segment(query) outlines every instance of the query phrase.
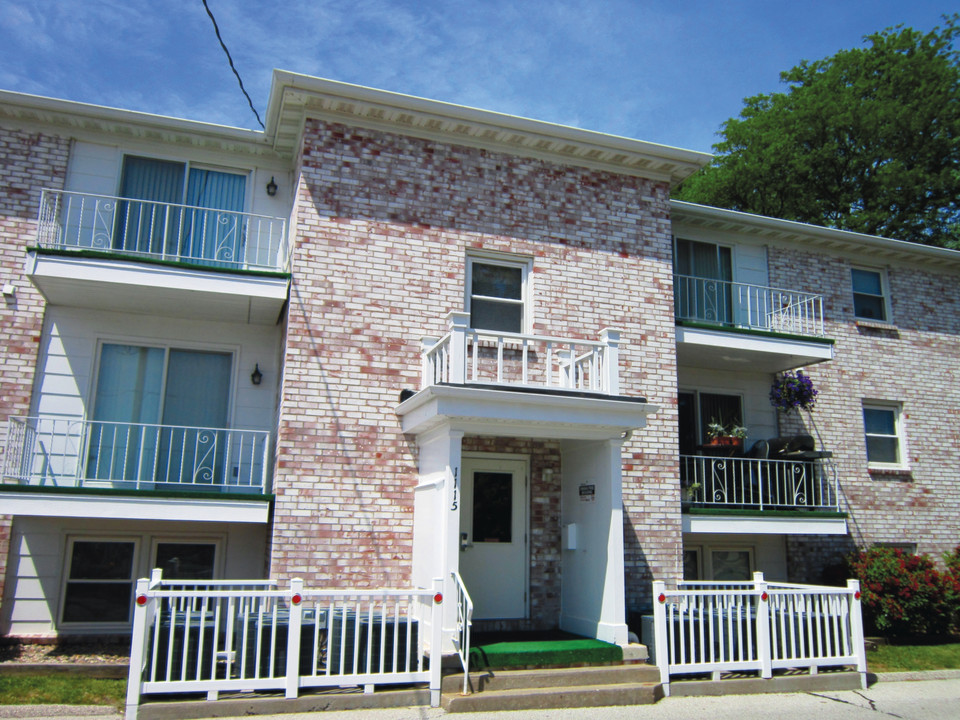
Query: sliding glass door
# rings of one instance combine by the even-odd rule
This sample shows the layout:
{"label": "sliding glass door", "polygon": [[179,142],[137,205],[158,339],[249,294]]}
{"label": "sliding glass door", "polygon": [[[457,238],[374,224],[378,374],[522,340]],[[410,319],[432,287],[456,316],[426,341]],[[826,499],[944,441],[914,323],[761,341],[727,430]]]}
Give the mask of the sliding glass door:
{"label": "sliding glass door", "polygon": [[675,271],[678,276],[676,288],[676,315],[681,319],[729,324],[733,321],[732,286],[732,257],[730,248],[708,243],[677,239],[675,245]]}

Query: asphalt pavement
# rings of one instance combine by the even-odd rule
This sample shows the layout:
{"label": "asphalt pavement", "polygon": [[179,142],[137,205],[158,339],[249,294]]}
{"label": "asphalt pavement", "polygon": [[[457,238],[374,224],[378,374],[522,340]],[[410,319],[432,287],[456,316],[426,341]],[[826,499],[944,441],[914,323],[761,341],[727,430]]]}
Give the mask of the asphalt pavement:
{"label": "asphalt pavement", "polygon": [[[715,720],[886,720],[893,717],[902,720],[958,720],[960,716],[960,678],[897,682],[880,682],[865,690],[849,691],[702,697],[668,697],[653,705],[549,710],[507,711],[458,715],[465,720],[632,720],[689,720],[707,718]],[[447,715],[441,708],[407,708],[315,712],[256,716],[259,720],[434,720]],[[121,716],[108,709],[94,707],[0,706],[0,718],[28,718],[35,720],[74,718],[89,718],[93,720],[121,720]],[[247,718],[222,718],[218,720],[251,720]]]}

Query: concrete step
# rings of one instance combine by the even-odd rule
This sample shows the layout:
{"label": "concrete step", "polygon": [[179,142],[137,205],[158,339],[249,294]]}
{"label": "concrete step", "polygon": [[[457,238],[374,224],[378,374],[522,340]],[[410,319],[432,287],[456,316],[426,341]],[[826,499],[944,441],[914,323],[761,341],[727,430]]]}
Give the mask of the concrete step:
{"label": "concrete step", "polygon": [[566,687],[549,687],[503,690],[493,690],[467,695],[443,695],[442,704],[446,712],[469,712],[536,709],[574,708],[644,704],[652,704],[664,696],[660,683],[620,683],[593,686],[587,685],[574,685]]}
{"label": "concrete step", "polygon": [[[473,693],[483,692],[541,688],[562,688],[570,686],[596,686],[618,684],[658,683],[660,679],[659,671],[655,666],[640,664],[593,666],[565,668],[511,670],[495,670],[487,669],[470,673],[469,687]],[[463,673],[444,676],[441,690],[445,694],[458,694],[462,691],[463,681]]]}

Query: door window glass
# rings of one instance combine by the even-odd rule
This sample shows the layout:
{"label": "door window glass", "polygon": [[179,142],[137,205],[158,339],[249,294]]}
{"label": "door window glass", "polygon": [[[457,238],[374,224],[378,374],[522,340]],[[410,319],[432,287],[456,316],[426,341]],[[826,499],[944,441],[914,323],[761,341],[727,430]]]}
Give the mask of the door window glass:
{"label": "door window glass", "polygon": [[474,485],[473,494],[473,542],[488,542],[509,543],[512,539],[512,474],[499,472],[475,472],[473,478]]}
{"label": "door window glass", "polygon": [[156,550],[154,567],[163,569],[163,579],[204,580],[210,580],[214,578],[216,545],[212,543],[194,543],[158,542]]}

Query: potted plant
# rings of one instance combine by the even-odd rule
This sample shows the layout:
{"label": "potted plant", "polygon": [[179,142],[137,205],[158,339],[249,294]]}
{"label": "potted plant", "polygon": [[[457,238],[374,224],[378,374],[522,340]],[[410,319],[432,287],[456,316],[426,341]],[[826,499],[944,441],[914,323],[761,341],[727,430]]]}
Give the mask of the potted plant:
{"label": "potted plant", "polygon": [[726,424],[720,419],[713,418],[707,426],[708,444],[717,446],[741,448],[748,433],[747,428],[742,425],[736,424]]}

